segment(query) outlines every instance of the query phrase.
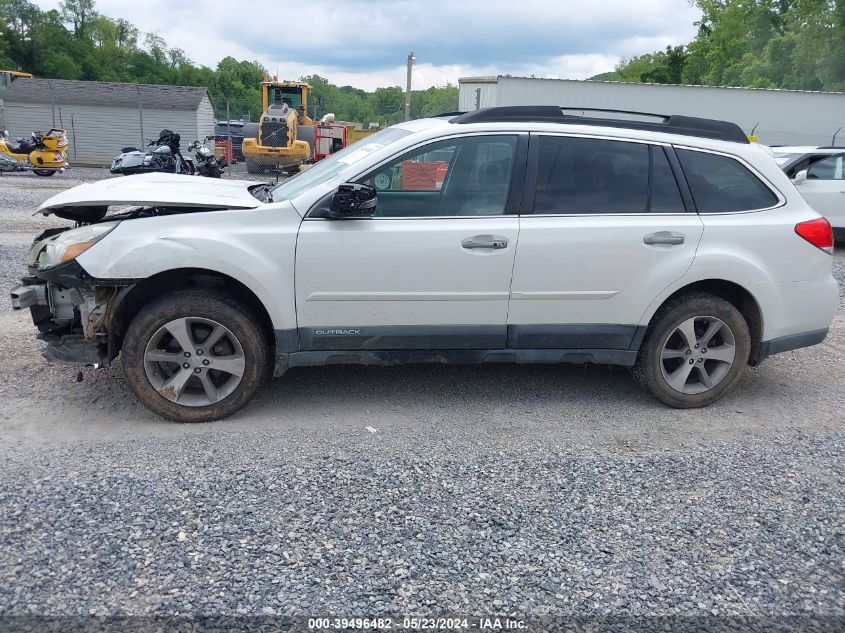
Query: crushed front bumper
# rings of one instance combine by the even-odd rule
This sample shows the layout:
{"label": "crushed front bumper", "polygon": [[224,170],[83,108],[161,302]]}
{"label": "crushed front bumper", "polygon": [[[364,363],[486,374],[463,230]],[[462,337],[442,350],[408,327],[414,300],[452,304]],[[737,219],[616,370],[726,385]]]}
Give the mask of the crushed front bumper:
{"label": "crushed front bumper", "polygon": [[20,285],[12,289],[10,293],[11,303],[13,310],[19,310],[29,308],[34,305],[47,305],[47,288],[46,284],[41,284],[37,285]]}
{"label": "crushed front bumper", "polygon": [[81,274],[72,285],[67,274],[71,271],[58,271],[66,276],[58,276],[62,283],[33,276],[22,279],[22,283],[11,290],[10,297],[13,311],[29,309],[33,322],[39,330],[38,337],[48,344],[41,354],[51,362],[100,366],[109,364],[112,358],[108,325],[117,289],[112,287],[100,287],[90,284]]}

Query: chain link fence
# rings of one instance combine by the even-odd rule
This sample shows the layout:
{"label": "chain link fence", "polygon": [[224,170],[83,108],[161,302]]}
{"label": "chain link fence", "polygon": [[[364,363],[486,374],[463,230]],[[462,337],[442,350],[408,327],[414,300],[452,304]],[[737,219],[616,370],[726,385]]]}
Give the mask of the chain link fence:
{"label": "chain link fence", "polygon": [[[308,116],[317,124],[326,114],[334,114],[335,123],[347,126],[346,143],[350,144],[372,132],[405,119],[404,102],[404,93],[397,88],[357,94],[352,98],[348,90],[332,88],[329,95],[323,95],[319,87],[315,85],[310,92],[307,105]],[[232,163],[227,171],[228,177],[240,177],[246,172],[242,148],[244,137],[258,138],[258,127],[262,112],[262,104],[259,96],[251,98],[240,98],[218,99],[215,103],[215,124],[214,137],[218,156],[225,157]],[[411,119],[443,113],[458,109],[458,92],[452,98],[431,100],[429,91],[416,91],[411,94]],[[313,133],[309,133],[306,139],[315,151]],[[294,96],[291,106],[301,106]]]}
{"label": "chain link fence", "polygon": [[[33,132],[58,127],[67,131],[69,144],[68,157],[72,166],[106,166],[126,147],[144,148],[149,139],[157,138],[161,130],[168,129],[179,134],[185,147],[195,140],[208,139],[218,156],[235,166],[244,162],[242,148],[244,136],[257,137],[262,110],[261,98],[254,93],[250,97],[204,100],[195,110],[177,109],[165,101],[166,97],[153,98],[141,87],[114,84],[122,89],[116,92],[118,102],[102,101],[72,102],[60,83],[41,79],[45,86],[36,97],[25,102],[18,99],[12,102],[0,100],[0,130],[7,129],[11,138],[28,138]],[[335,113],[336,122],[348,125],[350,143],[368,133],[404,119],[404,95],[397,89],[351,95],[342,91],[328,96],[321,94],[319,89],[311,90],[307,105],[308,114],[316,123],[326,114]],[[433,104],[426,101],[422,93],[414,92],[411,101],[411,118],[440,113],[431,111]],[[457,108],[456,96],[453,104],[444,104],[444,110]]]}

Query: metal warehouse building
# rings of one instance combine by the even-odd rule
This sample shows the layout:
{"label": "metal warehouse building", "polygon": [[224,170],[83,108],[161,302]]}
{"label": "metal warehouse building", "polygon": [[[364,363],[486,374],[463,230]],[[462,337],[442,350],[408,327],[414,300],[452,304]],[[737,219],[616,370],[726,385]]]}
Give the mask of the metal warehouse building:
{"label": "metal warehouse building", "polygon": [[11,137],[28,137],[34,131],[48,129],[53,126],[66,128],[69,142],[69,159],[72,165],[108,165],[124,146],[139,146],[143,138],[157,138],[160,131],[166,127],[181,135],[183,145],[213,134],[214,126],[213,104],[206,88],[198,87],[42,79],[21,79],[13,83],[3,94],[6,121]]}
{"label": "metal warehouse building", "polygon": [[831,93],[803,91],[654,84],[640,84],[602,81],[543,79],[498,76],[459,79],[459,110],[466,111],[482,107],[516,105],[556,105],[589,108],[603,108],[705,117],[735,122],[748,134],[754,133],[761,143],[772,145],[834,145],[834,135],[842,128],[838,144],[845,144],[845,93]]}

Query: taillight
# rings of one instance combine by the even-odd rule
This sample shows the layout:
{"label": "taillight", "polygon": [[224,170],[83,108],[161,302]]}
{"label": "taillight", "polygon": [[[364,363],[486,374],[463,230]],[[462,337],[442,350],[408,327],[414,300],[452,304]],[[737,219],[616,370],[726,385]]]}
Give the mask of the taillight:
{"label": "taillight", "polygon": [[799,223],[795,226],[795,232],[801,237],[820,249],[821,249],[833,255],[833,245],[834,245],[832,228],[829,222],[825,217],[815,219]]}

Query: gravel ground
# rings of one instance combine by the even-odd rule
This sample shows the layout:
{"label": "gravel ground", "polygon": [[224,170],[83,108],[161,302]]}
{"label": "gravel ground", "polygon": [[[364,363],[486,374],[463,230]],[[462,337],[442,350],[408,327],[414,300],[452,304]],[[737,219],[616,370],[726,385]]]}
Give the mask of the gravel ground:
{"label": "gravel ground", "polygon": [[[805,629],[812,615],[831,631],[844,626],[845,590],[845,297],[830,336],[823,345],[779,355],[747,373],[736,391],[707,410],[675,411],[660,406],[636,389],[626,370],[606,367],[337,367],[297,369],[261,392],[255,402],[231,419],[208,425],[177,425],[157,419],[134,400],[118,369],[79,371],[43,362],[27,315],[9,312],[5,291],[0,302],[0,615],[203,614],[390,616],[460,613],[529,616],[704,616],[707,628],[740,616],[770,628],[794,618]],[[103,173],[79,169],[45,182],[28,175],[0,177],[0,287],[9,288],[18,279],[31,235],[51,222],[28,214],[56,189]],[[836,276],[845,283],[845,251],[835,254]]]}

